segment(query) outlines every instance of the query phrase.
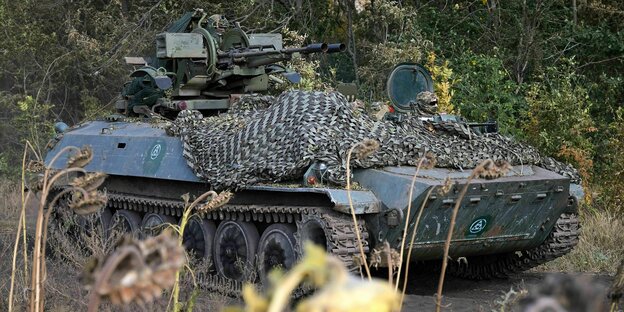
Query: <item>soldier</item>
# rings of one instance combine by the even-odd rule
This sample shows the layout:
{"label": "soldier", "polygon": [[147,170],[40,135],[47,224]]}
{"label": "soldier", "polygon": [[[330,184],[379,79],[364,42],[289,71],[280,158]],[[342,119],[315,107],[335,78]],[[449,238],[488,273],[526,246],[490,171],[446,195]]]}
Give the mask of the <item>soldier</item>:
{"label": "soldier", "polygon": [[436,95],[432,92],[427,91],[423,91],[418,94],[416,100],[416,105],[413,106],[415,110],[417,115],[425,117],[430,117],[438,113],[438,99]]}

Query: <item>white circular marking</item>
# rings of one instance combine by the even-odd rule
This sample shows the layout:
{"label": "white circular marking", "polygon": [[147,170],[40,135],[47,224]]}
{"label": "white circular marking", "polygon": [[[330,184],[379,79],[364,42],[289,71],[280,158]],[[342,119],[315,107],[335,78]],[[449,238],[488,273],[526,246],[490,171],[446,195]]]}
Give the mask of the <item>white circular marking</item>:
{"label": "white circular marking", "polygon": [[483,218],[481,218],[476,220],[470,225],[469,232],[472,234],[476,234],[482,232],[485,228],[487,224],[487,220]]}
{"label": "white circular marking", "polygon": [[160,144],[156,144],[152,149],[150,154],[150,158],[151,160],[155,160],[159,155],[161,151],[162,148]]}

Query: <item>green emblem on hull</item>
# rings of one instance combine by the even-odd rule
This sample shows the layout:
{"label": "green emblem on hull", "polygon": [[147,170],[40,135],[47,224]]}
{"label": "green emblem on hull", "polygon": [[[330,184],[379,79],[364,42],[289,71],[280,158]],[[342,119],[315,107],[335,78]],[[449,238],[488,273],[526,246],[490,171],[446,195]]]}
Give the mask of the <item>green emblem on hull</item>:
{"label": "green emblem on hull", "polygon": [[146,174],[152,175],[156,173],[160,166],[161,162],[163,158],[166,153],[166,143],[163,141],[157,141],[147,150],[144,158],[143,171]]}
{"label": "green emblem on hull", "polygon": [[480,216],[472,221],[467,230],[465,235],[468,237],[480,236],[483,233],[488,229],[489,229],[491,222],[491,217],[489,216]]}

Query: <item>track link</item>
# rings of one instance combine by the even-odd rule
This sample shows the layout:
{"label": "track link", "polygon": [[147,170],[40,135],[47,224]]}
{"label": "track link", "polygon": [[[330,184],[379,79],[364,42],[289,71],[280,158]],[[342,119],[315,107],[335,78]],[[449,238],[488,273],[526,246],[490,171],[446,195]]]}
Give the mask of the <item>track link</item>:
{"label": "track link", "polygon": [[532,249],[511,253],[473,257],[469,257],[467,262],[460,262],[454,261],[449,263],[448,270],[449,274],[462,278],[477,280],[500,278],[506,278],[513,274],[528,270],[567,254],[577,245],[579,239],[580,227],[577,214],[571,214],[565,213],[560,216],[548,237],[542,244]]}

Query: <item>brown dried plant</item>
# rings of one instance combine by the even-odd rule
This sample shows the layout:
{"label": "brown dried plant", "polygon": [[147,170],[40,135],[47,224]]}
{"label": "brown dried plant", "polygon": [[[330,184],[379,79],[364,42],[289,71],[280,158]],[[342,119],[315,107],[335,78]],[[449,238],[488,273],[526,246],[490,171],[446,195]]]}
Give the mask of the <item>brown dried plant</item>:
{"label": "brown dried plant", "polygon": [[[196,211],[200,213],[205,213],[222,206],[228,203],[233,196],[233,194],[228,191],[224,191],[219,194],[211,190],[202,194],[192,202],[190,202],[190,195],[187,193],[182,195],[185,207],[179,225],[171,225],[170,227],[177,232],[178,236],[177,242],[179,247],[182,248],[183,244],[184,231],[188,222],[192,216],[192,212]],[[180,269],[175,274],[172,296],[173,306],[173,311],[176,312],[181,309],[182,305],[179,301],[180,281]]]}
{"label": "brown dried plant", "polygon": [[[403,286],[402,290],[399,310],[401,310],[404,299],[407,286],[408,277],[409,273],[409,269],[411,261],[411,255],[418,227],[422,214],[431,194],[435,187],[431,187],[427,193],[422,203],[413,226],[412,234],[410,240],[408,247],[408,252],[406,262],[405,275],[403,279]],[[399,280],[399,276],[397,282],[397,284]]]}
{"label": "brown dried plant", "polygon": [[89,173],[81,177],[76,178],[69,184],[74,187],[81,188],[87,191],[91,191],[96,189],[101,186],[107,177],[107,174],[100,172],[96,172],[92,173]]}
{"label": "brown dried plant", "polygon": [[43,162],[39,160],[31,160],[27,163],[26,167],[26,171],[32,173],[39,173],[44,172],[45,168],[45,166]]}
{"label": "brown dried plant", "polygon": [[69,203],[69,208],[74,212],[79,215],[86,215],[95,213],[105,206],[107,202],[107,196],[103,193],[96,190],[91,191],[86,193],[78,192],[75,195],[73,201]]}
{"label": "brown dried plant", "polygon": [[380,145],[378,141],[371,139],[365,139],[355,145],[353,152],[356,159],[363,160],[371,155],[375,152],[380,148]]}
{"label": "brown dried plant", "polygon": [[[430,152],[426,152],[420,159],[417,166],[411,181],[408,198],[407,209],[404,226],[403,235],[401,242],[400,253],[400,259],[404,259],[404,255],[405,247],[410,216],[411,216],[411,210],[413,198],[413,193],[417,177],[421,169],[430,169],[434,167],[437,162],[434,154]],[[398,268],[397,273],[397,280],[395,286],[395,290],[399,290],[398,289],[402,268],[402,261],[401,261]],[[411,245],[410,248],[411,251]]]}
{"label": "brown dried plant", "polygon": [[84,286],[91,291],[89,300],[88,311],[97,311],[101,300],[107,300],[116,305],[124,305],[133,302],[142,305],[151,302],[162,295],[163,290],[171,288],[175,284],[176,274],[186,261],[183,247],[179,245],[176,237],[168,230],[156,237],[149,238],[144,241],[139,241],[128,236],[114,251],[90,267],[90,271],[85,272],[85,280],[92,282]]}
{"label": "brown dried plant", "polygon": [[228,191],[223,191],[217,194],[217,193],[213,191],[209,191],[207,195],[210,195],[210,199],[200,205],[196,206],[196,210],[201,213],[209,212],[222,206],[228,203],[234,194]]}
{"label": "brown dried plant", "polygon": [[511,168],[511,166],[507,161],[503,160],[499,160],[493,161],[489,159],[481,163],[482,168],[481,172],[478,177],[486,179],[496,179],[504,176],[508,173]]}
{"label": "brown dried plant", "polygon": [[453,186],[453,184],[449,176],[448,175],[445,179],[443,184],[442,185],[438,190],[438,195],[443,196],[447,195],[449,193]]}
{"label": "brown dried plant", "polygon": [[84,146],[84,147],[77,151],[72,155],[68,158],[67,164],[67,168],[84,168],[93,158],[93,153],[90,147],[86,146]]}
{"label": "brown dried plant", "polygon": [[24,148],[22,163],[21,180],[21,208],[13,251],[11,276],[8,303],[8,308],[9,312],[12,312],[13,306],[13,298],[15,283],[15,277],[17,269],[16,265],[19,246],[21,236],[23,239],[22,247],[23,245],[24,269],[24,280],[28,280],[28,253],[26,236],[26,204],[31,194],[31,192],[26,193],[26,159],[30,150],[40,161],[38,154],[29,141],[26,141]]}
{"label": "brown dried plant", "polygon": [[360,231],[351,195],[351,174],[350,169],[351,157],[355,150],[357,151],[356,155],[360,160],[370,156],[372,154],[379,149],[380,145],[378,141],[370,139],[366,139],[353,145],[349,150],[347,154],[346,167],[346,180],[347,184],[346,187],[349,204],[358,244],[358,248],[360,252],[361,262],[365,269],[368,279],[371,280],[370,270],[368,266],[365,254]]}
{"label": "brown dried plant", "polygon": [[437,163],[437,159],[435,155],[436,154],[431,153],[433,152],[427,151],[423,157],[424,158],[422,163],[421,165],[422,169],[430,169],[434,168]]}
{"label": "brown dried plant", "polygon": [[[83,168],[94,157],[90,147],[86,146],[80,149],[71,145],[60,150],[51,160],[43,172],[40,182],[37,188],[41,190],[35,226],[35,238],[32,259],[31,278],[30,311],[44,311],[44,298],[45,298],[43,285],[46,274],[46,267],[45,256],[49,218],[61,199],[71,194],[73,200],[69,207],[78,214],[87,214],[95,212],[106,204],[106,196],[94,189],[104,181],[103,176],[99,174],[88,174]],[[22,219],[18,226],[17,238],[23,233],[25,246],[26,242],[25,205],[25,199],[22,203]],[[88,176],[82,178],[82,182],[74,180],[70,185],[60,185],[60,191],[56,191],[57,183],[75,174],[80,174]],[[73,152],[73,155],[69,157],[65,169],[59,170],[50,169],[61,156]],[[9,298],[9,312],[13,307],[13,300],[15,265],[13,265]],[[26,160],[29,149],[25,148],[23,160],[22,184],[25,184]],[[16,239],[13,258],[15,263],[19,243],[19,239]],[[85,182],[89,182],[89,187],[94,190],[88,191],[82,187]],[[33,162],[31,170],[39,170],[40,166]],[[24,258],[27,263],[27,253],[24,249]],[[50,200],[50,196],[54,189],[55,196]]]}
{"label": "brown dried plant", "polygon": [[391,286],[393,283],[393,279],[395,270],[399,268],[402,262],[400,254],[398,250],[391,248],[389,243],[385,240],[381,245],[373,249],[370,253],[369,257],[370,261],[369,266],[377,269],[381,265],[385,265],[388,269],[388,280]]}
{"label": "brown dried plant", "polygon": [[443,255],[441,272],[440,274],[436,299],[436,312],[440,312],[441,308],[442,293],[446,270],[448,264],[449,250],[459,208],[463,199],[472,180],[477,177],[489,178],[491,179],[504,176],[508,172],[511,167],[507,161],[502,160],[498,160],[495,162],[490,159],[487,159],[479,164],[472,172],[466,181],[456,201],[452,213],[446,240],[445,242]]}

